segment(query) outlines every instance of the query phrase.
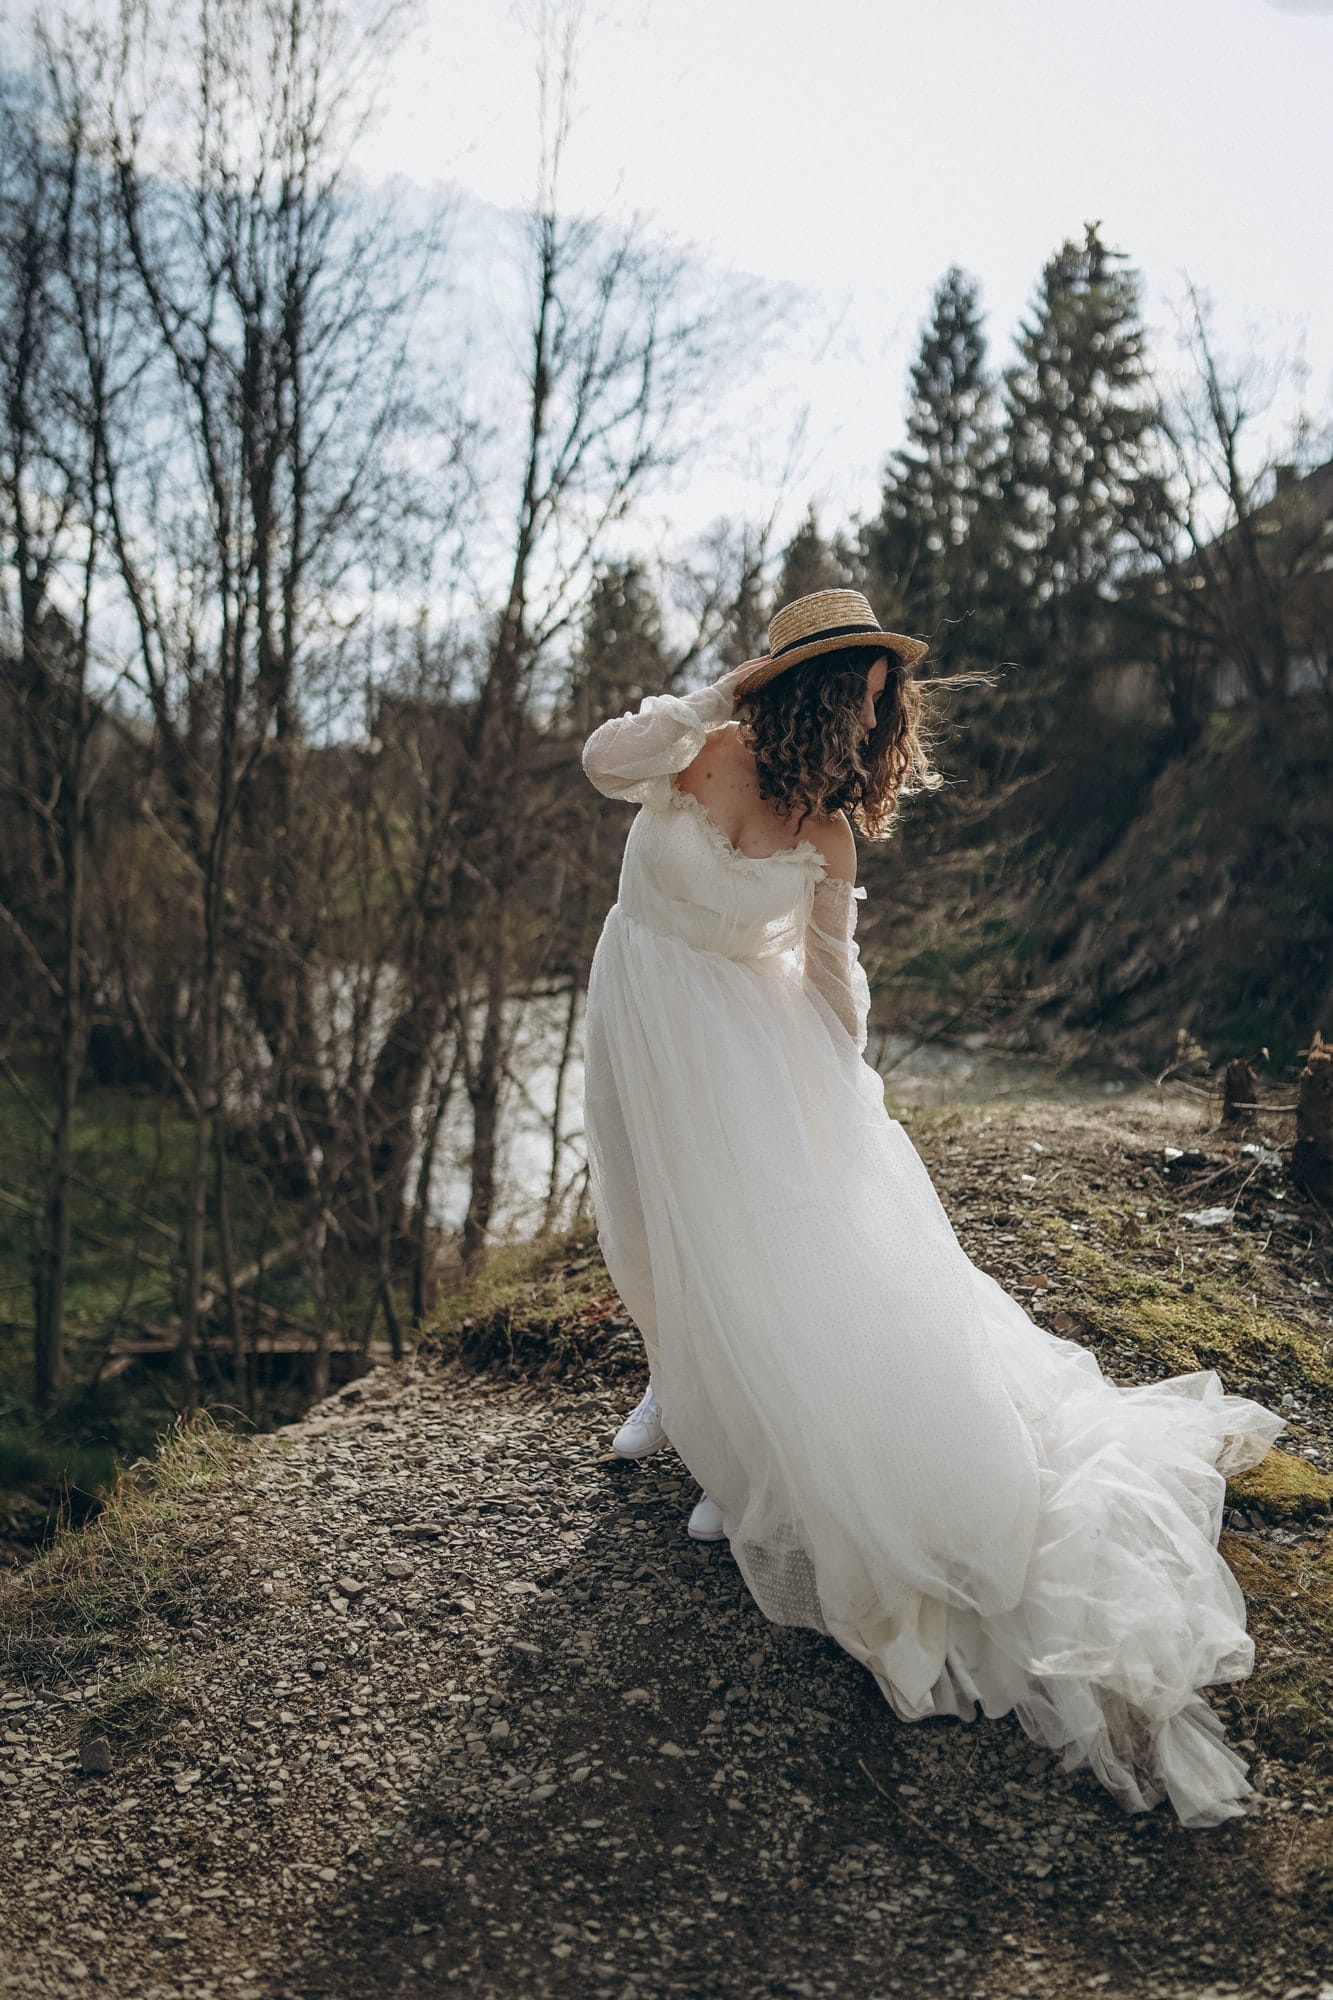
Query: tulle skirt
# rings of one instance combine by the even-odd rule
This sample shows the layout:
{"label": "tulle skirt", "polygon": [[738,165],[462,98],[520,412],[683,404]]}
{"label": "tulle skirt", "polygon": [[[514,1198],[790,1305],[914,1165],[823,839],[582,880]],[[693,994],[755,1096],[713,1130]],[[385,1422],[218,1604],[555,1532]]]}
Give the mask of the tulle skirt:
{"label": "tulle skirt", "polygon": [[1008,1715],[1071,1769],[1088,1766],[1127,1811],[1145,1810],[1166,1797],[1185,1826],[1209,1825],[1244,1811],[1252,1787],[1201,1689],[1247,1676],[1254,1658],[1242,1592],[1218,1550],[1226,1476],[1261,1461],[1286,1421],[1263,1405],[1226,1392],[1213,1369],[1126,1388],[1110,1383],[1087,1350],[1042,1328],[963,1252],[912,1141],[884,1105],[882,1082],[785,954],[758,964],[697,950],[645,928],[617,903],[608,915],[590,971],[585,1032],[585,1126],[598,1237],[612,1280],[643,1335],[669,1438],[688,1470],[719,1506],[735,1563],[767,1617],[827,1633],[870,1670],[898,1717]]}

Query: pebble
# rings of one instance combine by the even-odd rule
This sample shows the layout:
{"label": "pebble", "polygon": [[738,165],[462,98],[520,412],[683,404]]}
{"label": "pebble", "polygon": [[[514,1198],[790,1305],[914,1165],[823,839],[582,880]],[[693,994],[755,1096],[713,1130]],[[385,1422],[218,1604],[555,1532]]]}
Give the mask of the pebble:
{"label": "pebble", "polygon": [[86,1739],[79,1748],[79,1767],[86,1775],[109,1776],[113,1768],[113,1755],[110,1743],[105,1736],[98,1735]]}

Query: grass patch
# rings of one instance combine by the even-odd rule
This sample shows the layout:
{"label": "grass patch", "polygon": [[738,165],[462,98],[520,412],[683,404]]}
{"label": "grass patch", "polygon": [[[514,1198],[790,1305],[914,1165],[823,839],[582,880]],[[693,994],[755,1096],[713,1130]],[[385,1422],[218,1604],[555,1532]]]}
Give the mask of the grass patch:
{"label": "grass patch", "polygon": [[[142,1086],[88,1082],[80,1093],[73,1126],[72,1231],[66,1295],[68,1374],[72,1383],[90,1377],[108,1339],[119,1330],[170,1319],[175,1309],[183,1204],[191,1176],[194,1135],[192,1122],[172,1099]],[[43,1202],[50,1141],[41,1121],[52,1116],[49,1082],[34,1058],[11,1077],[0,1073],[0,1252],[0,1389],[8,1400],[27,1398],[31,1363],[31,1267],[36,1215]],[[228,1147],[226,1173],[235,1263],[243,1268],[297,1232],[305,1212],[274,1194],[261,1162],[247,1157],[244,1135],[238,1133]],[[259,1296],[279,1308],[305,1313],[310,1305],[309,1287],[299,1267],[287,1265],[266,1273]],[[205,1243],[205,1266],[216,1270],[221,1254],[211,1177]]]}
{"label": "grass patch", "polygon": [[163,1740],[185,1723],[197,1719],[199,1711],[193,1700],[182,1690],[176,1670],[163,1660],[149,1659],[134,1663],[124,1676],[86,1704],[81,1720],[80,1741],[101,1735],[119,1749],[130,1750]]}
{"label": "grass patch", "polygon": [[431,1333],[439,1339],[458,1329],[465,1319],[485,1318],[514,1307],[523,1295],[557,1291],[562,1281],[566,1262],[596,1251],[595,1227],[587,1221],[569,1232],[544,1239],[537,1238],[499,1247],[475,1276],[446,1275],[439,1286],[432,1316]]}
{"label": "grass patch", "polygon": [[117,1466],[117,1449],[114,1443],[68,1441],[47,1435],[30,1418],[20,1417],[0,1422],[0,1492],[37,1492],[62,1496],[52,1506],[63,1506],[76,1518],[86,1510],[86,1504],[114,1483]]}
{"label": "grass patch", "polygon": [[472,1281],[456,1280],[439,1297],[429,1333],[429,1348],[446,1358],[456,1357],[474,1366],[540,1381],[565,1375],[582,1366],[595,1365],[604,1372],[621,1372],[642,1362],[642,1345],[609,1281],[598,1245],[594,1221],[586,1220],[557,1235],[502,1249]]}
{"label": "grass patch", "polygon": [[179,1421],[162,1440],[155,1457],[122,1471],[101,1512],[86,1526],[65,1525],[45,1551],[27,1566],[0,1580],[0,1660],[23,1679],[48,1680],[89,1661],[132,1634],[151,1615],[177,1621],[201,1602],[215,1603],[223,1581],[209,1561],[222,1542],[215,1525],[201,1521],[196,1501],[235,1465],[245,1446],[204,1416]]}
{"label": "grass patch", "polygon": [[[173,1321],[183,1199],[191,1173],[193,1129],[170,1098],[141,1085],[86,1083],[80,1097],[73,1132],[72,1228],[67,1290],[65,1388],[53,1413],[33,1408],[31,1263],[48,1155],[49,1084],[38,1061],[34,1056],[0,1076],[0,1494],[18,1524],[16,1539],[31,1545],[50,1532],[61,1509],[76,1519],[91,1513],[114,1487],[119,1467],[149,1453],[178,1408],[178,1384],[168,1364],[137,1362],[109,1383],[98,1376],[116,1339]],[[199,1359],[202,1394],[219,1415],[245,1404],[261,1428],[289,1421],[308,1406],[308,1373],[288,1357],[251,1357],[248,1396],[225,1347],[203,1341]],[[238,1134],[227,1155],[227,1179],[236,1265],[248,1266],[298,1235],[305,1211],[277,1196]],[[323,1312],[330,1327],[364,1328],[370,1319],[376,1281],[372,1270],[354,1258],[326,1260]],[[248,1296],[307,1320],[314,1306],[306,1270],[296,1261],[269,1270],[248,1289]],[[211,1271],[220,1258],[212,1184],[204,1260]]]}

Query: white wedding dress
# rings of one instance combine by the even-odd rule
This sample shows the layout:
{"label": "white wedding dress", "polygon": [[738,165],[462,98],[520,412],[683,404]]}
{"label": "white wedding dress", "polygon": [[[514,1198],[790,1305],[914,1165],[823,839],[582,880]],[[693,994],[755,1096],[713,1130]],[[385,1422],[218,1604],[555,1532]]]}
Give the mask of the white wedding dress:
{"label": "white wedding dress", "polygon": [[830,877],[812,841],[760,858],[740,852],[697,800],[671,783],[733,709],[733,672],[691,696],[654,695],[593,731],[582,750],[585,773],[605,795],[639,804],[588,979],[585,1037],[585,1128],[597,1235],[612,1281],[643,1336],[668,1437],[689,1471],[720,1508],[731,1551],[754,1600],[771,1620],[824,1631],[869,1669],[901,1719],[1010,1713],[1069,1770],[1087,1765],[1129,1812],[1169,1800],[1185,1826],[1204,1827],[1243,1812],[1254,1791],[1201,1688],[1246,1677],[1255,1659],[1242,1592],[1218,1550],[1225,1476],[1261,1461],[1286,1421],[1259,1403],[1225,1392],[1213,1369],[1124,1389],[1105,1379],[1092,1353],[1042,1328],[963,1252],[912,1141],[886,1110],[881,1077],[863,1058],[870,995],[854,938],[857,890]]}

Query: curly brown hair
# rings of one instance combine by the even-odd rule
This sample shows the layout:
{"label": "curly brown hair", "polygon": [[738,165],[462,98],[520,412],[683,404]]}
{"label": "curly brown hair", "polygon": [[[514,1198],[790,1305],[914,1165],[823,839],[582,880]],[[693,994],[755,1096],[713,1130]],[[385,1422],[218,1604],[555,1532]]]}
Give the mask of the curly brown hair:
{"label": "curly brown hair", "polygon": [[[735,712],[755,757],[761,797],[771,800],[781,818],[798,811],[797,827],[807,815],[826,816],[843,809],[856,830],[870,838],[887,837],[902,797],[940,787],[945,780],[934,768],[927,719],[931,693],[972,681],[970,675],[919,681],[894,650],[868,643],[826,652],[777,674],[750,695],[737,698]],[[870,669],[888,653],[885,687],[876,704],[876,727],[864,738],[860,718]]]}

